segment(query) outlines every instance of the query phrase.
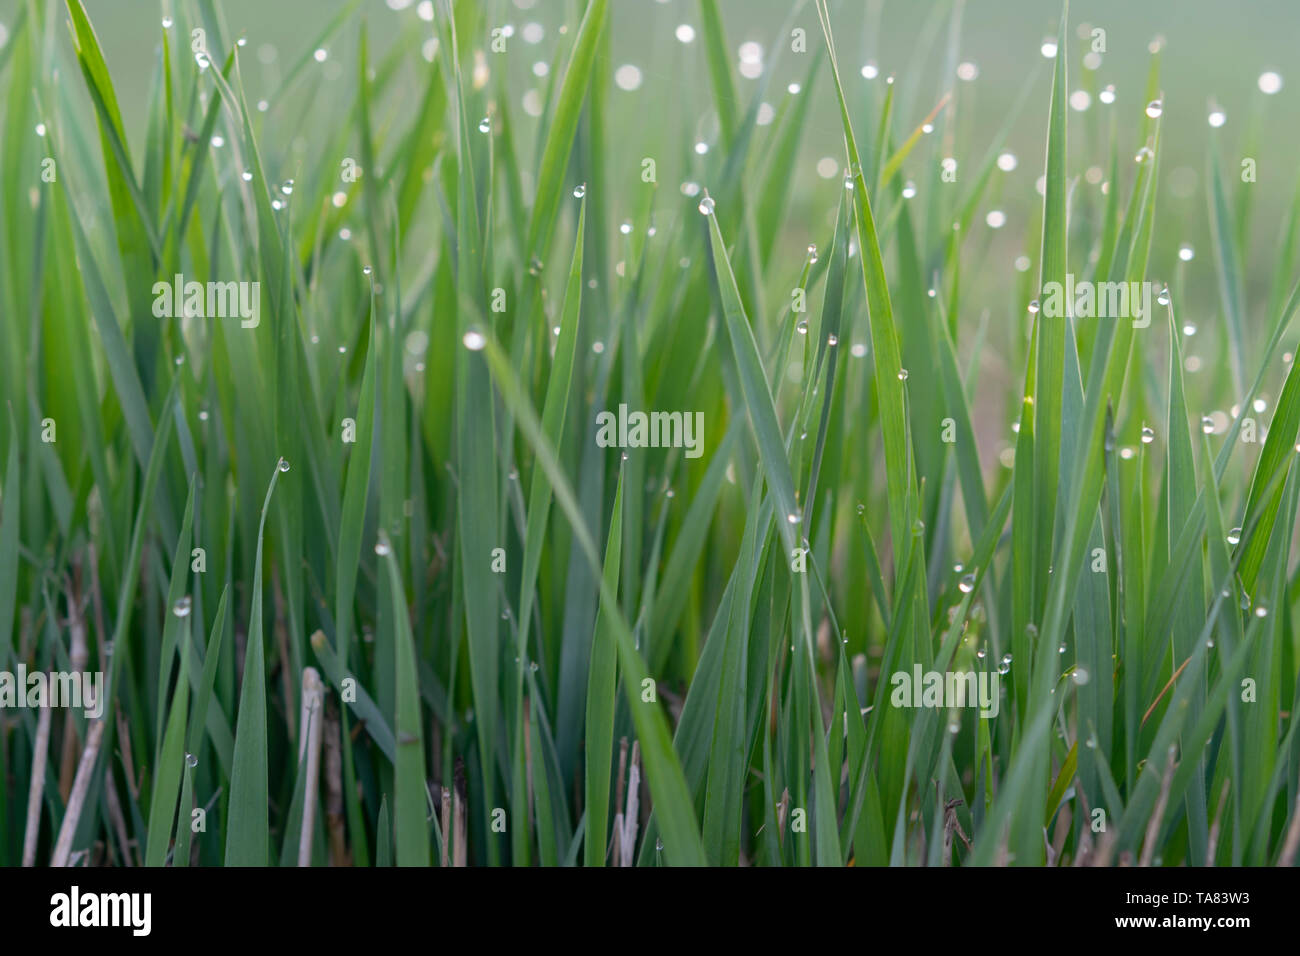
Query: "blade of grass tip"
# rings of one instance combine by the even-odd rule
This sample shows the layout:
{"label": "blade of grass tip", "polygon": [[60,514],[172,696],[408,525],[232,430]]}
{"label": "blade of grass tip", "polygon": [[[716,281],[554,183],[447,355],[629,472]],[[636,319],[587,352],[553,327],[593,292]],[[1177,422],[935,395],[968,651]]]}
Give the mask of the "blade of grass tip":
{"label": "blade of grass tip", "polygon": [[[219,601],[205,652],[201,676],[195,690],[193,709],[186,752],[197,755],[201,746],[205,725],[208,721],[212,705],[212,694],[221,657],[221,649],[225,631],[226,616],[228,612],[229,584],[223,590]],[[231,751],[221,756],[224,772],[229,775],[233,753],[233,746]]]}
{"label": "blade of grass tip", "polygon": [[544,264],[563,190],[562,183],[594,63],[598,40],[607,16],[608,0],[593,0],[588,5],[577,32],[571,57],[565,72],[556,106],[550,122],[537,175],[536,197],[528,230],[526,246],[533,262]]}
{"label": "blade of grass tip", "polygon": [[[592,642],[586,702],[585,739],[586,743],[585,804],[588,824],[584,844],[584,866],[604,866],[606,860],[615,711],[617,696],[617,652],[610,630],[610,615],[617,607],[610,607],[603,596]],[[623,526],[623,473],[620,469],[610,524],[603,569],[604,593],[618,594]]]}
{"label": "blade of grass tip", "polygon": [[715,269],[727,328],[743,394],[746,410],[764,468],[781,517],[777,521],[787,554],[798,545],[795,530],[803,521],[796,498],[793,479],[776,415],[771,394],[752,329],[746,316],[711,200],[706,192],[699,209],[707,215]]}
{"label": "blade of grass tip", "polygon": [[[158,756],[158,764],[150,808],[146,849],[146,866],[161,867],[165,861],[176,816],[177,794],[186,761],[184,749],[189,687],[189,624],[186,620],[182,637],[181,662],[166,730]],[[188,822],[182,818],[179,823],[182,829],[188,829]]]}
{"label": "blade of grass tip", "polygon": [[648,675],[627,623],[618,607],[616,596],[604,583],[599,556],[577,500],[551,446],[546,442],[540,423],[523,392],[505,354],[493,339],[485,337],[481,345],[498,388],[552,483],[556,500],[568,519],[575,543],[600,584],[601,600],[611,608],[610,621],[637,737],[640,742],[645,769],[668,860],[674,865],[703,866],[706,862],[694,807],[679,762],[673,750],[667,722],[658,706],[647,706],[641,697]]}
{"label": "blade of grass tip", "polygon": [[381,801],[376,830],[377,834],[376,867],[389,867],[393,866],[392,853],[392,830],[387,800],[388,796],[384,795]]}
{"label": "blade of grass tip", "polygon": [[394,620],[396,624],[396,686],[397,706],[394,820],[398,866],[428,866],[430,862],[425,764],[415,648],[400,570],[387,534],[381,530],[376,552],[381,556],[386,567]]}
{"label": "blade of grass tip", "polygon": [[263,566],[262,555],[265,526],[272,496],[280,473],[288,470],[289,463],[281,457],[272,474],[260,516],[251,601],[251,610],[244,661],[230,789],[225,860],[226,866],[267,866],[270,847],[268,807],[269,793],[265,658],[263,644]]}
{"label": "blade of grass tip", "polygon": [[859,255],[867,299],[875,370],[875,385],[885,456],[891,534],[896,567],[901,567],[913,536],[906,532],[910,525],[911,500],[914,482],[907,442],[904,397],[906,373],[902,369],[899,335],[893,314],[880,247],[858,149],[838,68],[826,0],[817,0],[817,7],[826,42],[838,99],[853,190]]}

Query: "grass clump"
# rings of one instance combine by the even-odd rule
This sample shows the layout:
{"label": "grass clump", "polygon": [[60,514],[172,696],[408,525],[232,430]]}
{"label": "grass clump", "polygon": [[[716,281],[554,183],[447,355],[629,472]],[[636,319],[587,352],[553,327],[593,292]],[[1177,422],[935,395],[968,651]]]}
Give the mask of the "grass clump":
{"label": "grass clump", "polygon": [[[1071,87],[1089,48],[1061,15],[1044,82],[1032,82],[996,132],[962,121],[973,95],[956,82],[964,5],[940,5],[924,36],[948,36],[936,97],[921,43],[911,72],[858,84],[839,10],[821,0],[793,4],[765,59],[743,50],[738,84],[725,30],[731,6],[704,0],[677,34],[709,101],[700,125],[632,135],[614,89],[670,104],[672,58],[619,69],[611,51],[623,15],[605,0],[546,9],[549,53],[525,76],[505,5],[443,1],[393,13],[346,2],[282,74],[262,70],[216,0],[165,3],[144,104],[124,111],[119,78],[82,3],[23,0],[0,47],[0,310],[0,670],[103,674],[95,707],[0,709],[0,863],[199,865],[841,865],[1292,864],[1300,844],[1294,530],[1300,498],[1300,385],[1293,374],[1297,201],[1263,290],[1249,273],[1255,191],[1234,183],[1213,121],[1200,212],[1166,216],[1159,44],[1153,44],[1142,107]],[[1040,101],[1041,189],[1010,197],[1008,136]],[[987,252],[1003,201],[1020,204],[1021,263]],[[811,143],[833,143],[833,193],[799,189]],[[1226,361],[1210,370],[1190,351],[1208,338]],[[1180,237],[1199,227],[1212,245],[1198,258]],[[671,417],[705,426],[689,449]],[[1194,275],[1220,299],[1179,296]]]}

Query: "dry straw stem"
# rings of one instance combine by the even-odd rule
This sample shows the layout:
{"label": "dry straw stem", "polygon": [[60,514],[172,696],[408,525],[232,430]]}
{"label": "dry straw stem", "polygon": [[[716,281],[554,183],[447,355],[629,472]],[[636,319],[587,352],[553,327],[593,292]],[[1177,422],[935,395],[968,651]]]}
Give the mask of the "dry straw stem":
{"label": "dry straw stem", "polygon": [[32,772],[27,811],[22,864],[25,868],[34,866],[41,819],[41,805],[44,788],[52,712],[51,707],[41,707],[39,715],[32,762]]}
{"label": "dry straw stem", "polygon": [[93,775],[106,725],[105,719],[91,720],[87,737],[51,860],[51,867],[63,867],[69,864],[73,841]]}
{"label": "dry straw stem", "polygon": [[300,737],[299,764],[306,760],[304,800],[298,855],[298,866],[310,866],[318,800],[318,793],[324,710],[324,686],[316,669],[311,666],[303,669],[302,684],[302,711],[299,726],[304,729]]}

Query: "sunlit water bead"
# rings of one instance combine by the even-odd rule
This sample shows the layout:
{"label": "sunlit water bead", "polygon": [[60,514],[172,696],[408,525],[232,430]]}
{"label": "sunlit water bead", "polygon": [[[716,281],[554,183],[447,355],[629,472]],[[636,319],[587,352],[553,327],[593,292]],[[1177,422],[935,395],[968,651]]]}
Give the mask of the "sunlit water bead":
{"label": "sunlit water bead", "polygon": [[1267,607],[1262,604],[1257,604],[1254,610],[1255,617],[1260,618],[1265,618],[1269,614]]}
{"label": "sunlit water bead", "polygon": [[1057,54],[1058,50],[1058,46],[1056,38],[1050,37],[1044,38],[1040,46],[1040,53],[1044,58],[1053,59]]}
{"label": "sunlit water bead", "polygon": [[1144,146],[1139,149],[1134,158],[1135,162],[1140,163],[1144,163],[1153,158],[1154,154],[1153,150],[1148,146]]}
{"label": "sunlit water bead", "polygon": [[1226,538],[1228,544],[1235,547],[1241,540],[1242,529],[1239,527],[1235,527],[1228,532]]}
{"label": "sunlit water bead", "polygon": [[1040,309],[1039,299],[1032,299],[1027,307],[1028,312],[1032,314],[1038,313]]}
{"label": "sunlit water bead", "polygon": [[241,179],[245,182],[249,182],[253,179],[253,175],[251,171],[246,170],[241,173]]}
{"label": "sunlit water bead", "polygon": [[975,587],[976,581],[976,574],[972,572],[964,575],[959,581],[958,588],[961,593],[968,594],[972,593]]}
{"label": "sunlit water bead", "polygon": [[1161,305],[1169,305],[1170,301],[1170,293],[1167,285],[1164,285],[1159,292],[1157,296],[1157,302]]}
{"label": "sunlit water bead", "polygon": [[1207,122],[1210,127],[1215,128],[1220,128],[1226,124],[1226,115],[1224,111],[1216,107],[1212,107],[1207,117]]}
{"label": "sunlit water bead", "polygon": [[1202,416],[1201,421],[1201,429],[1202,433],[1208,435],[1213,434],[1215,427],[1213,419],[1208,416]]}
{"label": "sunlit water bead", "polygon": [[328,57],[328,51],[324,48],[318,48],[314,51],[313,56],[314,60],[319,63],[323,63]]}
{"label": "sunlit water bead", "polygon": [[1182,328],[1183,334],[1186,336],[1194,336],[1197,332],[1197,326],[1191,322],[1185,322]]}
{"label": "sunlit water bead", "polygon": [[281,185],[280,190],[283,195],[292,195],[295,184],[293,179],[288,179]]}
{"label": "sunlit water bead", "polygon": [[277,468],[280,473],[285,473],[289,471],[291,466],[287,459],[280,457],[277,463]]}
{"label": "sunlit water bead", "polygon": [[573,190],[573,196],[577,199],[581,199],[585,197],[587,187],[585,182],[576,186]]}
{"label": "sunlit water bead", "polygon": [[802,514],[798,511],[787,514],[787,522],[792,525],[796,525],[802,522]]}
{"label": "sunlit water bead", "polygon": [[465,347],[472,351],[480,351],[484,349],[486,345],[486,338],[483,333],[475,329],[470,329],[464,335],[462,340]]}
{"label": "sunlit water bead", "polygon": [[713,214],[715,207],[715,201],[708,195],[707,190],[698,205],[698,209],[701,214],[707,216]]}
{"label": "sunlit water bead", "polygon": [[1142,426],[1140,442],[1145,445],[1153,443],[1155,438],[1154,430],[1148,426]]}
{"label": "sunlit water bead", "polygon": [[161,21],[162,29],[170,29],[173,24],[173,19],[169,16],[164,16]]}
{"label": "sunlit water bead", "polygon": [[1014,153],[1007,151],[1003,151],[997,158],[997,165],[999,169],[1005,172],[1009,172],[1015,170],[1018,164],[1018,159]]}
{"label": "sunlit water bead", "polygon": [[1257,82],[1260,90],[1267,95],[1273,95],[1280,91],[1283,85],[1282,77],[1277,73],[1273,71],[1266,71],[1260,75]]}
{"label": "sunlit water bead", "polygon": [[908,180],[905,184],[902,193],[903,198],[908,199],[914,198],[917,193],[917,188],[914,182]]}
{"label": "sunlit water bead", "polygon": [[189,595],[184,595],[175,602],[172,609],[172,613],[179,618],[184,618],[190,616],[192,609],[192,597]]}
{"label": "sunlit water bead", "polygon": [[1004,675],[1008,673],[1011,667],[1012,661],[1012,655],[1009,653],[1004,654],[999,663],[997,670],[999,674]]}
{"label": "sunlit water bead", "polygon": [[197,756],[188,752],[185,755],[185,763],[187,767],[192,769],[197,766],[198,760]]}
{"label": "sunlit water bead", "polygon": [[386,536],[381,536],[374,546],[374,553],[382,557],[390,555],[392,551],[391,545]]}
{"label": "sunlit water bead", "polygon": [[900,368],[897,374],[898,381],[906,382],[910,374],[906,368]]}
{"label": "sunlit water bead", "polygon": [[805,319],[801,319],[796,325],[796,331],[801,335],[806,335],[809,328],[808,321]]}
{"label": "sunlit water bead", "polygon": [[1074,684],[1078,686],[1086,685],[1090,679],[1090,675],[1087,669],[1076,665],[1071,674],[1071,678]]}
{"label": "sunlit water bead", "polygon": [[1184,262],[1193,261],[1195,254],[1194,247],[1187,243],[1185,243],[1179,246],[1178,255],[1179,259]]}
{"label": "sunlit water bead", "polygon": [[486,116],[479,121],[478,128],[479,132],[485,134],[489,133],[491,129],[491,121],[490,117]]}
{"label": "sunlit water bead", "polygon": [[818,260],[818,256],[816,244],[809,244],[807,248],[807,260],[809,264],[815,264]]}
{"label": "sunlit water bead", "polygon": [[1110,84],[1105,87],[1098,95],[1098,99],[1102,104],[1109,105],[1114,103],[1116,99],[1116,93],[1114,85]]}
{"label": "sunlit water bead", "polygon": [[1163,109],[1163,104],[1161,99],[1155,99],[1148,103],[1145,109],[1146,115],[1151,118],[1158,118],[1162,115]]}

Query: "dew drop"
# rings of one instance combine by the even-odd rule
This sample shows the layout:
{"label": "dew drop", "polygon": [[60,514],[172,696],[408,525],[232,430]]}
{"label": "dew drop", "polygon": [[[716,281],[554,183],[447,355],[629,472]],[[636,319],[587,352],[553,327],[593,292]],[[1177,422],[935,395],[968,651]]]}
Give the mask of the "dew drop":
{"label": "dew drop", "polygon": [[1242,530],[1239,526],[1229,531],[1226,537],[1227,543],[1230,545],[1235,546],[1240,542]]}
{"label": "dew drop", "polygon": [[1058,646],[1058,653],[1063,655],[1067,653],[1067,644],[1063,642]]}
{"label": "dew drop", "polygon": [[1194,336],[1197,331],[1197,327],[1194,323],[1186,322],[1183,327],[1183,334],[1186,336]]}
{"label": "dew drop", "polygon": [[1040,309],[1040,305],[1038,299],[1032,299],[1027,308],[1029,313],[1034,314],[1038,313]]}
{"label": "dew drop", "polygon": [[809,244],[807,248],[807,258],[810,265],[818,261],[818,254],[816,244]]}
{"label": "dew drop", "polygon": [[161,24],[164,29],[169,29],[173,26],[173,21],[171,17],[167,16],[162,18]]}
{"label": "dew drop", "polygon": [[1090,679],[1090,673],[1084,668],[1076,666],[1071,676],[1073,682],[1078,686],[1086,685]]}
{"label": "dew drop", "polygon": [[372,267],[368,265],[363,267],[363,275],[368,276],[372,275],[373,271]]}
{"label": "dew drop", "polygon": [[485,116],[479,123],[478,126],[479,132],[485,134],[490,132],[491,128],[491,122],[490,117]]}
{"label": "dew drop", "polygon": [[393,552],[390,544],[386,538],[380,538],[375,545],[374,548],[375,553],[381,557],[390,555]]}
{"label": "dew drop", "polygon": [[281,457],[278,461],[277,466],[279,473],[287,473],[290,469],[290,463],[285,458]]}
{"label": "dew drop", "polygon": [[198,759],[196,755],[187,752],[185,755],[185,762],[187,767],[192,768],[197,767]]}
{"label": "dew drop", "polygon": [[801,320],[797,323],[796,328],[797,332],[802,335],[806,335],[809,327],[807,320]]}
{"label": "dew drop", "polygon": [[1150,444],[1154,441],[1155,435],[1154,430],[1148,426],[1144,426],[1141,431],[1141,442],[1144,444]]}
{"label": "dew drop", "polygon": [[1265,618],[1268,614],[1268,610],[1264,605],[1260,604],[1255,607],[1254,613],[1257,618]]}
{"label": "dew drop", "polygon": [[1185,262],[1193,259],[1195,254],[1194,248],[1189,244],[1184,243],[1179,247],[1178,254],[1180,260]]}
{"label": "dew drop", "polygon": [[909,376],[908,370],[905,368],[900,368],[897,374],[898,381],[906,381]]}
{"label": "dew drop", "polygon": [[586,193],[586,183],[582,183],[574,188],[573,193],[574,198],[581,199],[585,197]]}
{"label": "dew drop", "polygon": [[466,348],[472,351],[480,351],[486,346],[486,337],[479,331],[472,329],[464,334],[462,341]]}
{"label": "dew drop", "polygon": [[1116,98],[1115,86],[1111,84],[1105,87],[1098,95],[1100,102],[1108,105],[1114,103]]}
{"label": "dew drop", "polygon": [[787,515],[787,520],[791,525],[800,523],[802,519],[801,515],[797,512],[792,512]]}
{"label": "dew drop", "polygon": [[287,196],[293,193],[295,183],[293,179],[288,179],[280,188],[282,193]]}
{"label": "dew drop", "polygon": [[828,347],[834,347],[838,345],[838,337],[834,334],[829,334],[827,339],[827,343]]}
{"label": "dew drop", "polygon": [[908,199],[915,197],[917,193],[917,189],[914,183],[909,180],[906,183],[902,191],[903,198]]}
{"label": "dew drop", "polygon": [[913,536],[920,536],[924,534],[925,528],[924,521],[918,518],[913,521],[912,528],[912,532]]}
{"label": "dew drop", "polygon": [[701,214],[706,216],[710,215],[714,212],[715,204],[714,200],[709,195],[708,197],[707,190],[705,194],[698,204],[698,209]]}
{"label": "dew drop", "polygon": [[192,610],[192,596],[186,595],[178,599],[173,606],[172,610],[174,615],[179,618],[184,618],[189,616]]}
{"label": "dew drop", "polygon": [[1011,667],[1012,659],[1012,655],[1007,652],[1002,658],[997,669],[999,674],[1004,675],[1008,673]]}
{"label": "dew drop", "polygon": [[1160,305],[1168,305],[1170,302],[1170,296],[1167,284],[1166,285],[1158,292],[1157,301]]}
{"label": "dew drop", "polygon": [[1214,433],[1214,421],[1208,416],[1202,416],[1201,421],[1201,431],[1207,435]]}
{"label": "dew drop", "polygon": [[1151,118],[1157,118],[1161,116],[1163,109],[1162,101],[1159,98],[1150,102],[1146,107],[1145,111],[1147,116]]}
{"label": "dew drop", "polygon": [[253,178],[251,171],[246,170],[241,173],[242,180],[246,182],[250,182]]}
{"label": "dew drop", "polygon": [[974,590],[977,576],[973,573],[968,573],[960,579],[958,586],[959,591],[965,594],[969,594]]}

